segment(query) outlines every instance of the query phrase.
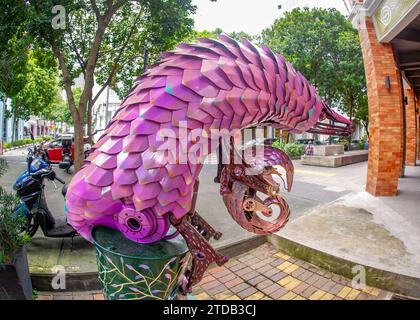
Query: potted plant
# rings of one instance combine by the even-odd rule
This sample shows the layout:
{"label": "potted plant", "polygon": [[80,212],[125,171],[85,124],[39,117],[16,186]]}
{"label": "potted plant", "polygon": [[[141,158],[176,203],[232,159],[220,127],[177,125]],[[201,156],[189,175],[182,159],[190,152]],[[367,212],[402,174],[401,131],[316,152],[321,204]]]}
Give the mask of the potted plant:
{"label": "potted plant", "polygon": [[[32,286],[29,271],[25,244],[30,241],[29,235],[24,231],[26,226],[26,217],[15,214],[15,209],[19,201],[13,194],[7,193],[4,189],[0,187],[0,300],[28,300],[32,299]],[[0,159],[0,176],[6,170],[7,164],[4,159]]]}

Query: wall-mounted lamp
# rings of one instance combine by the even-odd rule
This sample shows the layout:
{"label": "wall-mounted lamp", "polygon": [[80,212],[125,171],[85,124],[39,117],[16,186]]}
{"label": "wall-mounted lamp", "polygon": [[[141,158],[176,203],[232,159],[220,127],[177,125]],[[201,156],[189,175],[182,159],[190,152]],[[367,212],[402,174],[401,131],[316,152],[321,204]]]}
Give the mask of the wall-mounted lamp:
{"label": "wall-mounted lamp", "polygon": [[404,104],[407,105],[408,105],[408,98],[406,95],[404,98]]}
{"label": "wall-mounted lamp", "polygon": [[385,89],[390,90],[391,86],[391,83],[389,75],[388,77],[387,75],[385,81],[386,87],[387,88]]}
{"label": "wall-mounted lamp", "polygon": [[419,108],[416,109],[416,114],[419,114]]}

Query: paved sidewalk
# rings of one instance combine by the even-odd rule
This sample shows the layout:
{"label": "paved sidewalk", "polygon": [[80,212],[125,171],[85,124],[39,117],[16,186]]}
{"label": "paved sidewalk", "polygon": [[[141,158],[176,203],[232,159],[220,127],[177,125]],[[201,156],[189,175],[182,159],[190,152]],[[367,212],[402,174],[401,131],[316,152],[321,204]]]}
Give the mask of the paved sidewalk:
{"label": "paved sidewalk", "polygon": [[[390,299],[393,294],[376,288],[368,287],[363,290],[352,289],[351,280],[333,274],[300,260],[296,259],[276,250],[271,244],[267,243],[243,255],[233,258],[224,267],[216,267],[209,269],[200,284],[194,288],[193,293],[200,300],[210,299],[219,300],[306,300],[369,300]],[[101,292],[65,292],[61,293],[39,292],[37,300],[104,300]]]}

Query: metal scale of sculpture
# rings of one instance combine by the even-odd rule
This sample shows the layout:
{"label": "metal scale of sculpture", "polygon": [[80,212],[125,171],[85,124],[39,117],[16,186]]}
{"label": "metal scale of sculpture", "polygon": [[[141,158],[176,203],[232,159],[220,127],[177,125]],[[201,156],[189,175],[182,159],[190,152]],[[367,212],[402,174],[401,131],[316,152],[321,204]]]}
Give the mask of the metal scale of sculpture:
{"label": "metal scale of sculpture", "polygon": [[[118,230],[132,241],[145,244],[153,243],[171,236],[167,234],[171,224],[183,236],[192,255],[192,263],[186,274],[187,281],[184,285],[184,292],[188,292],[194,284],[198,283],[209,264],[215,262],[220,266],[228,260],[208,244],[211,238],[218,240],[221,236],[195,210],[198,187],[198,177],[203,163],[169,163],[160,148],[165,142],[159,139],[158,132],[163,129],[172,129],[176,132],[181,127],[190,132],[195,129],[203,130],[202,138],[187,142],[185,153],[195,152],[197,145],[211,138],[209,132],[213,129],[235,130],[255,126],[268,126],[294,133],[307,132],[340,135],[350,135],[354,129],[352,123],[332,110],[317,94],[315,88],[280,55],[274,53],[267,47],[258,48],[245,39],[242,44],[222,34],[219,40],[202,38],[193,44],[181,44],[175,50],[163,54],[161,60],[138,79],[97,143],[83,168],[74,177],[67,192],[68,221],[81,235],[90,241],[92,228],[96,226],[104,226]],[[288,156],[280,150],[267,145],[264,149],[264,170],[258,175],[246,175],[246,169],[253,166],[252,162],[223,165],[220,176],[220,192],[229,213],[236,222],[248,231],[260,234],[269,234],[277,231],[286,224],[290,213],[288,205],[279,194],[279,185],[271,175],[279,175],[274,166],[281,166],[286,170],[287,183],[284,187],[290,192],[293,179],[293,165]],[[271,216],[273,206],[279,206],[281,213],[272,221],[266,221],[263,216]],[[269,196],[264,201],[255,195],[258,191]],[[179,137],[173,137],[176,147],[182,143]],[[201,157],[215,151],[210,148]],[[174,154],[172,159],[177,159],[180,154]]]}

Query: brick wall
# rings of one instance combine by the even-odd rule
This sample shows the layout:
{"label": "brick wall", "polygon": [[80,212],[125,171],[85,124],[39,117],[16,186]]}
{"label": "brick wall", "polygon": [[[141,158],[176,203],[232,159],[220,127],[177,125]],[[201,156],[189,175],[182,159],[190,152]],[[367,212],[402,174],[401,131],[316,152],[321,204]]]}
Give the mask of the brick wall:
{"label": "brick wall", "polygon": [[406,165],[411,166],[415,166],[418,154],[418,149],[417,123],[416,108],[415,101],[415,97],[414,90],[409,89],[405,89],[404,92],[408,102],[405,106],[406,110]]}
{"label": "brick wall", "polygon": [[[368,192],[376,196],[389,196],[396,195],[398,187],[398,180],[401,174],[402,166],[402,134],[403,130],[402,105],[402,91],[399,71],[396,66],[395,60],[392,48],[389,44],[382,44],[378,42],[371,19],[367,16],[365,24],[360,24],[359,28],[359,32],[363,55],[368,88],[370,127],[369,156],[366,189]],[[390,89],[386,89],[386,79],[387,75],[390,79]]]}

